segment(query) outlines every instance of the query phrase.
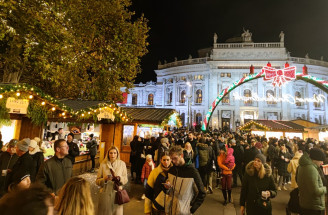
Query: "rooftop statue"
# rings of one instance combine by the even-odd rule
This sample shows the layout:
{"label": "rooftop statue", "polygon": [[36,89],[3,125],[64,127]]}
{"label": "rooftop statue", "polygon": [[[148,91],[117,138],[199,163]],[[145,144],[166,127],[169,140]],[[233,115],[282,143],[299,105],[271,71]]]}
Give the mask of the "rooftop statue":
{"label": "rooftop statue", "polygon": [[241,35],[242,39],[243,37],[243,42],[252,42],[252,35],[251,31],[250,33],[248,29],[245,31],[244,27],[243,30],[244,31]]}
{"label": "rooftop statue", "polygon": [[282,44],[284,41],[284,35],[285,35],[282,30],[279,35],[280,41]]}
{"label": "rooftop statue", "polygon": [[213,36],[214,44],[218,43],[217,42],[218,36],[215,32],[214,34],[214,38]]}

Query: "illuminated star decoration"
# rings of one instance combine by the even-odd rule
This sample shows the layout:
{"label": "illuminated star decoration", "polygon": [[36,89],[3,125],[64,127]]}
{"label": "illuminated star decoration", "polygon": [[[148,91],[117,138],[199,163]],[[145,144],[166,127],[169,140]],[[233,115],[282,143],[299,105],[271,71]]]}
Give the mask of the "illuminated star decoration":
{"label": "illuminated star decoration", "polygon": [[268,63],[267,66],[262,68],[262,73],[265,73],[264,81],[272,80],[272,84],[274,87],[278,86],[279,88],[287,82],[292,80],[296,79],[296,67],[294,66],[290,67],[288,63],[285,64],[285,68],[283,69],[278,69],[272,68],[270,63]]}

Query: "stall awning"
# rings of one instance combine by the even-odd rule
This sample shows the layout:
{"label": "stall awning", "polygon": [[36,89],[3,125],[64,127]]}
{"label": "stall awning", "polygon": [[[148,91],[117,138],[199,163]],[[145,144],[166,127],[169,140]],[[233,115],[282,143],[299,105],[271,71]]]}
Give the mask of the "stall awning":
{"label": "stall awning", "polygon": [[276,131],[296,131],[303,132],[305,127],[301,125],[299,125],[290,121],[274,120],[252,120],[241,126],[240,130],[251,130]]}
{"label": "stall awning", "polygon": [[179,117],[177,112],[173,109],[155,108],[136,108],[122,107],[122,110],[126,112],[132,119],[133,121],[140,122],[145,122],[161,124],[168,124],[172,117],[172,115],[175,115],[176,124],[179,128],[181,125],[181,121]]}

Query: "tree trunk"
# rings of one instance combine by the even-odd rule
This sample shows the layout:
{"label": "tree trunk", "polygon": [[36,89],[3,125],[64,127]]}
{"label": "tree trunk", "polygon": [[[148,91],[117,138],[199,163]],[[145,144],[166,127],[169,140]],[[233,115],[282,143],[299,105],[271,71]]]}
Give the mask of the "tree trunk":
{"label": "tree trunk", "polygon": [[3,83],[15,83],[15,84],[19,83],[20,78],[22,73],[21,72],[21,71],[12,72],[6,71],[4,71],[3,79]]}

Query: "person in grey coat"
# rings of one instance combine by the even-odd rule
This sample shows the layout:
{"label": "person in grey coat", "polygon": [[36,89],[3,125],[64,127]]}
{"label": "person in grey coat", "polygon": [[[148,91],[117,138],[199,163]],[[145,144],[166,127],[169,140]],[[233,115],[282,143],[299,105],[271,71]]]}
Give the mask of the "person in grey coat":
{"label": "person in grey coat", "polygon": [[37,177],[37,181],[42,183],[44,184],[56,194],[61,188],[72,176],[72,163],[70,159],[66,158],[69,149],[68,145],[66,141],[62,139],[55,141],[54,146],[55,151],[55,155],[44,163],[39,170]]}
{"label": "person in grey coat", "polygon": [[95,135],[91,134],[88,136],[90,137],[90,141],[87,143],[87,147],[89,150],[90,155],[92,163],[92,167],[90,171],[90,172],[94,173],[95,172],[94,168],[95,170],[95,157],[97,153],[97,142],[94,138],[94,136]]}

